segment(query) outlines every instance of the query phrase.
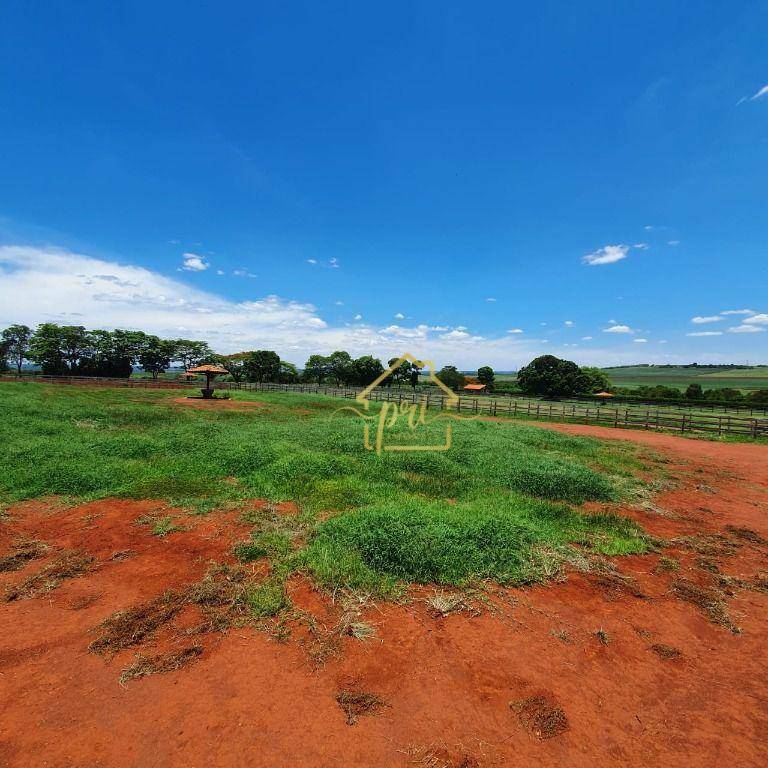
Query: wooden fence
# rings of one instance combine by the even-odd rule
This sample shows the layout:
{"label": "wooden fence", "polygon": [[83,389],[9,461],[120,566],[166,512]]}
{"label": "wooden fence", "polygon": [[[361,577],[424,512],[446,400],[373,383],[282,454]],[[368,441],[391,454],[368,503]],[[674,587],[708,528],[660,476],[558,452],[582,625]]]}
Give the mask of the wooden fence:
{"label": "wooden fence", "polygon": [[[459,396],[456,405],[451,405],[446,397],[440,394],[376,388],[369,396],[370,400],[379,402],[416,403],[426,400],[428,407],[454,411],[458,414],[605,425],[620,428],[636,428],[650,430],[668,430],[683,433],[705,433],[759,437],[768,437],[768,419],[739,417],[733,415],[679,412],[663,407],[650,408],[620,407],[601,404],[570,403],[490,398],[486,396],[473,397]],[[19,381],[76,385],[157,389],[200,388],[200,381],[191,382],[145,379],[112,379],[95,377],[24,375],[7,374],[0,377],[0,381]],[[215,384],[218,390],[278,391],[315,394],[354,399],[363,388],[357,387],[338,387],[313,384],[293,384],[222,382]]]}

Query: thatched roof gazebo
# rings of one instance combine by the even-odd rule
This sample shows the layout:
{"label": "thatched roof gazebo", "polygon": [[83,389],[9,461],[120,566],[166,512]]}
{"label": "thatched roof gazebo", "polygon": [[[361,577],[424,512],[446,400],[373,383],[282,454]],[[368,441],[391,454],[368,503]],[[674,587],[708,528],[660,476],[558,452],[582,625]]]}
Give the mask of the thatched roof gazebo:
{"label": "thatched roof gazebo", "polygon": [[186,374],[204,374],[206,377],[206,384],[205,388],[201,390],[204,399],[208,399],[213,398],[213,387],[211,386],[211,382],[214,377],[218,375],[227,374],[228,372],[225,368],[215,365],[205,364],[187,370]]}

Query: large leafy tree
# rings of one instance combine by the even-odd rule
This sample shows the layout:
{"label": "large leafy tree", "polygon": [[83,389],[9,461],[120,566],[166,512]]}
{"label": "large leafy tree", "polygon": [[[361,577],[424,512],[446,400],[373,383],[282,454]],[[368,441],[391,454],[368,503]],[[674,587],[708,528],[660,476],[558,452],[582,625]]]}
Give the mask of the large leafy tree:
{"label": "large leafy tree", "polygon": [[259,350],[247,353],[243,361],[243,365],[246,377],[248,381],[257,382],[277,382],[280,374],[280,358],[276,352],[268,350]]}
{"label": "large leafy tree", "polygon": [[338,385],[345,385],[353,382],[355,374],[353,361],[350,355],[345,351],[336,350],[328,357],[329,377]]}
{"label": "large leafy tree", "polygon": [[21,373],[22,366],[24,361],[28,357],[32,335],[32,331],[27,325],[15,324],[3,330],[0,339],[0,349],[2,352],[1,357],[8,359],[15,365],[18,373]]}
{"label": "large leafy tree", "polygon": [[597,367],[591,367],[587,366],[581,368],[582,373],[584,374],[587,380],[587,387],[586,392],[591,393],[604,392],[609,390],[611,385],[608,375],[601,369]]}
{"label": "large leafy tree", "polygon": [[328,357],[318,354],[314,354],[309,357],[305,364],[302,377],[306,382],[316,382],[321,385],[328,376],[330,372],[330,361]]}
{"label": "large leafy tree", "polygon": [[440,381],[451,389],[456,390],[464,386],[465,380],[465,375],[457,370],[456,366],[447,365],[437,372],[436,376]]}
{"label": "large leafy tree", "polygon": [[477,372],[477,378],[480,383],[486,385],[487,389],[492,389],[495,381],[495,374],[493,370],[490,366],[481,366]]}
{"label": "large leafy tree", "polygon": [[295,365],[289,362],[280,360],[279,380],[280,382],[290,384],[295,383],[299,381],[299,374]]}
{"label": "large leafy tree", "polygon": [[153,379],[157,379],[159,374],[165,372],[170,366],[172,361],[176,356],[176,351],[175,342],[169,340],[165,340],[153,335],[146,335],[138,354],[137,360],[145,372],[151,373]]}
{"label": "large leafy tree", "polygon": [[587,391],[588,380],[576,363],[558,358],[551,355],[544,355],[535,359],[518,372],[517,381],[522,391],[527,394],[553,399],[575,395]]}
{"label": "large leafy tree", "polygon": [[175,350],[174,359],[182,363],[183,367],[187,369],[198,364],[203,360],[211,356],[212,350],[206,342],[183,339],[174,340]]}
{"label": "large leafy tree", "polygon": [[49,375],[60,375],[68,373],[69,369],[65,361],[63,351],[63,336],[61,327],[53,323],[43,323],[38,326],[30,341],[29,359],[41,366],[43,373]]}
{"label": "large leafy tree", "polygon": [[354,378],[353,382],[358,385],[363,386],[367,386],[377,379],[384,372],[384,368],[380,360],[367,355],[358,358],[353,362]]}

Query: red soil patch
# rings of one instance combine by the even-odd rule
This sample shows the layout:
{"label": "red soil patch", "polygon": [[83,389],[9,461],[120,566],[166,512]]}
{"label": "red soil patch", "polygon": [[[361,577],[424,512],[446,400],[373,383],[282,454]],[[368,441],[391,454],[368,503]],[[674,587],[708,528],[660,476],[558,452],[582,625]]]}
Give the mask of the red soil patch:
{"label": "red soil patch", "polygon": [[245,409],[253,407],[264,407],[268,404],[260,401],[226,399],[222,398],[205,399],[201,397],[181,397],[179,398],[173,398],[171,402],[178,405],[201,409],[236,409]]}
{"label": "red soil patch", "polygon": [[[315,664],[298,630],[289,637],[248,627],[194,634],[200,619],[194,606],[184,607],[139,646],[118,652],[111,660],[87,650],[97,625],[118,610],[130,608],[199,582],[212,561],[231,562],[231,546],[248,530],[233,514],[182,518],[187,530],[159,539],[132,521],[145,514],[170,514],[154,502],[102,501],[67,509],[30,504],[11,510],[11,520],[0,525],[0,557],[22,539],[44,542],[50,549],[15,571],[0,574],[0,589],[20,583],[64,550],[78,550],[95,558],[92,569],[40,597],[0,605],[0,765],[9,768],[44,763],[51,766],[228,766],[319,768],[539,766],[664,766],[761,765],[768,732],[767,648],[768,596],[758,588],[768,563],[768,448],[692,441],[662,435],[565,426],[562,430],[649,444],[669,460],[664,466],[676,484],[653,499],[653,509],[622,508],[653,534],[672,542],[659,553],[615,559],[631,589],[572,572],[565,581],[527,589],[497,590],[479,612],[455,612],[438,618],[420,598],[432,590],[416,590],[410,603],[369,605],[358,618],[376,627],[376,634],[363,642],[343,632],[334,638],[334,652]],[[315,617],[313,632],[332,634],[343,608],[299,577],[287,585],[298,614]],[[738,633],[711,621],[703,607],[677,595],[682,582],[722,601]],[[685,598],[700,594],[686,586]]]}

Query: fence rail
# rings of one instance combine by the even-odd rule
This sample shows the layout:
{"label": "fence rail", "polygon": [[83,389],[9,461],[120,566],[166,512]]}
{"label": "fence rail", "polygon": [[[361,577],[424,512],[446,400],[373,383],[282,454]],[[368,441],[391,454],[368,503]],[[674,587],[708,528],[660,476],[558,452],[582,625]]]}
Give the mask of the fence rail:
{"label": "fence rail", "polygon": [[[485,396],[473,397],[459,396],[456,405],[450,404],[445,396],[438,394],[377,388],[368,396],[371,401],[417,404],[426,400],[428,407],[454,411],[460,414],[593,424],[623,428],[676,431],[682,433],[707,433],[768,438],[768,419],[751,418],[719,414],[704,414],[665,412],[663,408],[611,407],[601,404],[567,403],[509,399],[496,399]],[[200,382],[171,381],[150,379],[113,379],[96,377],[25,375],[0,375],[0,381],[18,381],[75,385],[156,389],[200,388]],[[362,391],[362,387],[338,387],[313,384],[287,384],[232,382],[220,382],[215,386],[221,390],[264,391],[278,391],[325,395],[353,399]]]}

